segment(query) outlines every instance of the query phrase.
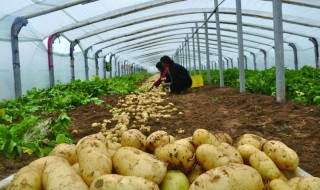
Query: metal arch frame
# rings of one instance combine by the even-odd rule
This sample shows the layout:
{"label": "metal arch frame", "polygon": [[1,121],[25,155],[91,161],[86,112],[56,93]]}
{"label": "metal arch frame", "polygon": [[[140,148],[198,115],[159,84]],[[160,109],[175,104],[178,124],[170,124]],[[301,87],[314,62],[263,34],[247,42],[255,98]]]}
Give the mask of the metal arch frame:
{"label": "metal arch frame", "polygon": [[[112,57],[115,57],[115,54],[112,54],[112,52],[109,58],[109,63],[111,64],[110,77],[111,79],[112,75],[112,69],[113,71],[112,66]],[[116,67],[115,68],[116,70]]]}

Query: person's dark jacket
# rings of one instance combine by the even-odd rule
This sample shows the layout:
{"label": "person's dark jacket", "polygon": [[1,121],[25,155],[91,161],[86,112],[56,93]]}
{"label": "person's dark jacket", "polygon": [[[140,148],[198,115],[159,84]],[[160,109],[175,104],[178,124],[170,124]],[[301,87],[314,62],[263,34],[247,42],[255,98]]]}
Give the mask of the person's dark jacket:
{"label": "person's dark jacket", "polygon": [[186,90],[192,86],[192,80],[187,69],[180,65],[173,62],[172,61],[169,65],[169,75],[171,79],[172,85],[171,83],[170,89],[172,93],[179,93]]}

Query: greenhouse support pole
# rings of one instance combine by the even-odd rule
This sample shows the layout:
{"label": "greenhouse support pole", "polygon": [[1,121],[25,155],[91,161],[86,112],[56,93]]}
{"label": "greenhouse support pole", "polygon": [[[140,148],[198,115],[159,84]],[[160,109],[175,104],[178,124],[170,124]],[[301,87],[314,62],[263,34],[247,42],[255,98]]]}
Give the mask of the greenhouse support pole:
{"label": "greenhouse support pole", "polygon": [[298,70],[298,54],[296,45],[293,43],[291,43],[287,44],[291,47],[292,47],[294,54],[294,60],[295,70]]}
{"label": "greenhouse support pole", "polygon": [[108,54],[107,53],[104,57],[103,55],[103,78],[106,79],[106,62],[105,61]]}
{"label": "greenhouse support pole", "polygon": [[188,52],[188,58],[189,70],[190,76],[191,74],[192,69],[191,66],[191,60],[190,56],[191,58],[190,53],[190,45],[189,40],[189,36],[187,33],[187,42],[186,40]]}
{"label": "greenhouse support pole", "polygon": [[211,69],[214,70],[213,62],[214,63],[212,60],[211,65]]}
{"label": "greenhouse support pole", "polygon": [[49,79],[50,85],[51,87],[55,85],[54,76],[54,69],[53,54],[52,47],[55,40],[60,37],[60,33],[56,33],[52,35],[48,38],[48,59],[49,75]]}
{"label": "greenhouse support pole", "polygon": [[[109,58],[109,64],[111,65],[110,74],[110,78],[112,78],[113,74],[112,76],[113,67],[112,62],[112,58],[115,58],[115,54],[111,54],[111,56]],[[116,76],[116,63],[115,61],[114,69],[115,73],[114,73]]]}
{"label": "greenhouse support pole", "polygon": [[254,70],[258,69],[256,67],[256,57],[254,53],[252,52],[249,53],[253,56]]}
{"label": "greenhouse support pole", "polygon": [[214,61],[215,65],[215,70],[217,70],[217,63],[218,62]]}
{"label": "greenhouse support pole", "polygon": [[70,62],[71,78],[71,82],[75,80],[75,76],[74,61],[74,48],[78,43],[79,45],[79,40],[75,39],[77,40],[72,41],[70,44],[70,49],[69,54],[70,58]]}
{"label": "greenhouse support pole", "polygon": [[274,33],[275,53],[276,73],[276,96],[277,102],[282,103],[284,103],[286,99],[285,98],[286,93],[285,90],[285,79],[284,58],[284,51],[283,36],[283,32],[282,11],[282,0],[273,0],[273,8],[274,28]]}
{"label": "greenhouse support pole", "polygon": [[245,80],[244,55],[244,51],[243,36],[243,32],[242,13],[242,9],[241,0],[235,0],[236,2],[236,7],[237,23],[238,41],[238,57],[239,55],[238,62],[239,62],[238,64],[240,80],[240,93],[244,93],[246,91],[245,86]]}
{"label": "greenhouse support pole", "polygon": [[248,56],[244,55],[245,68],[247,71],[248,68],[248,66],[247,61],[248,63],[247,57]]}
{"label": "greenhouse support pole", "polygon": [[214,0],[214,2],[216,9],[215,15],[216,21],[216,33],[217,37],[218,53],[219,66],[220,82],[220,86],[221,88],[224,87],[224,78],[223,74],[222,55],[222,47],[220,29],[220,24],[219,13],[218,0]]}
{"label": "greenhouse support pole", "polygon": [[[118,76],[121,76],[121,65],[119,64],[121,64],[119,60],[117,64],[118,64]],[[117,58],[116,57],[116,59],[117,59]]]}
{"label": "greenhouse support pole", "polygon": [[205,39],[206,43],[205,41],[206,45],[206,58],[207,74],[207,80],[208,84],[211,84],[211,80],[210,65],[209,47],[208,31],[207,15],[207,13],[204,13],[205,29]]}
{"label": "greenhouse support pole", "polygon": [[196,57],[195,52],[195,45],[194,32],[194,28],[192,28],[192,35],[193,33],[192,39],[193,53],[193,65],[194,75],[196,75],[196,59],[195,55]]}
{"label": "greenhouse support pole", "polygon": [[19,41],[18,36],[22,27],[27,25],[28,24],[28,20],[24,18],[20,17],[16,17],[11,27],[11,41],[12,57],[13,71],[14,77],[15,97],[16,99],[20,97],[22,94],[21,75],[20,66],[19,47]]}
{"label": "greenhouse support pole", "polygon": [[229,62],[228,58],[225,58],[227,65],[227,69],[229,69]]}
{"label": "greenhouse support pole", "polygon": [[99,63],[98,59],[99,57],[99,53],[103,52],[101,51],[103,50],[98,50],[95,54],[95,62],[96,72],[96,76],[99,76]]}
{"label": "greenhouse support pole", "polygon": [[177,63],[181,64],[180,63],[180,54],[179,47],[176,51],[177,59]]}
{"label": "greenhouse support pole", "polygon": [[266,71],[267,69],[267,54],[265,50],[261,49],[260,50],[264,55],[264,65]]}
{"label": "greenhouse support pole", "polygon": [[188,71],[189,70],[190,73],[190,70],[188,68],[188,54],[187,41],[185,41],[185,67]]}
{"label": "greenhouse support pole", "polygon": [[315,64],[316,68],[319,68],[319,48],[318,43],[316,38],[312,37],[310,37],[309,40],[310,41],[314,44],[315,56]]}
{"label": "greenhouse support pole", "polygon": [[197,47],[198,55],[199,69],[199,73],[202,74],[201,59],[200,46],[199,35],[199,31],[198,24],[196,21],[196,26],[197,40]]}
{"label": "greenhouse support pole", "polygon": [[185,61],[184,58],[184,54],[183,43],[182,43],[181,47],[182,61],[182,66],[186,66],[184,64]]}
{"label": "greenhouse support pole", "polygon": [[232,70],[234,67],[233,63],[233,59],[231,57],[230,60]]}
{"label": "greenhouse support pole", "polygon": [[85,72],[86,80],[89,80],[89,73],[88,58],[88,52],[91,48],[92,50],[92,46],[91,46],[85,50],[84,54],[85,68]]}

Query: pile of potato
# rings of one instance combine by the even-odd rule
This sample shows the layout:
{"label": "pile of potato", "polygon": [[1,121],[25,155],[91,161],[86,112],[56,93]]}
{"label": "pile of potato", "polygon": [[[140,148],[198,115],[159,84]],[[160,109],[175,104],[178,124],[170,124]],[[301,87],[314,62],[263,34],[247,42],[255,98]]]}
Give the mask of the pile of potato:
{"label": "pile of potato", "polygon": [[29,165],[18,171],[7,189],[12,190],[39,190],[43,189],[48,190],[84,190],[88,189],[93,190],[159,190],[214,190],[260,190],[264,189],[275,190],[320,190],[320,177],[296,177],[289,180],[282,171],[293,171],[298,168],[299,158],[294,151],[281,142],[272,140],[268,140],[253,134],[245,134],[233,143],[232,138],[227,133],[218,133],[214,134],[204,129],[197,129],[191,137],[177,140],[165,131],[157,131],[147,136],[135,128],[122,132],[121,143],[115,142],[107,138],[101,133],[90,135],[81,139],[76,145],[60,144],[48,156],[34,161]]}

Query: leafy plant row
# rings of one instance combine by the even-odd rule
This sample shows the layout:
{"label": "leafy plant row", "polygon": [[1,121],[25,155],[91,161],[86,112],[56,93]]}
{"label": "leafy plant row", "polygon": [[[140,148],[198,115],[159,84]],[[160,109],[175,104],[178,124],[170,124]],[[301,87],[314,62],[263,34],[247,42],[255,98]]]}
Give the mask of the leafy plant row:
{"label": "leafy plant row", "polygon": [[[320,70],[309,66],[305,66],[299,70],[295,70],[285,69],[285,76],[286,96],[287,100],[290,100],[301,103],[306,103],[316,105],[320,105]],[[245,70],[245,81],[246,91],[256,93],[267,95],[276,96],[276,71],[274,67],[267,70],[258,71],[252,70]],[[236,68],[224,70],[224,78],[225,86],[240,88],[239,75],[239,70]],[[220,84],[219,71],[217,70],[211,70],[211,80],[213,84]],[[207,77],[207,72],[203,70],[203,78],[206,79]]]}
{"label": "leafy plant row", "polygon": [[[90,81],[83,81],[77,80],[65,85],[60,84],[46,89],[32,89],[25,95],[15,100],[11,100],[0,102],[0,149],[8,159],[22,156],[22,153],[36,154],[40,157],[49,153],[57,144],[64,143],[72,143],[73,141],[69,132],[69,128],[71,121],[65,111],[72,109],[78,106],[85,105],[91,103],[100,104],[104,102],[97,97],[109,94],[126,94],[134,91],[137,87],[137,83],[141,82],[147,75],[147,73],[142,73],[138,74],[134,74],[108,79],[101,79],[97,76]],[[41,115],[60,113],[58,118],[43,119]]]}

